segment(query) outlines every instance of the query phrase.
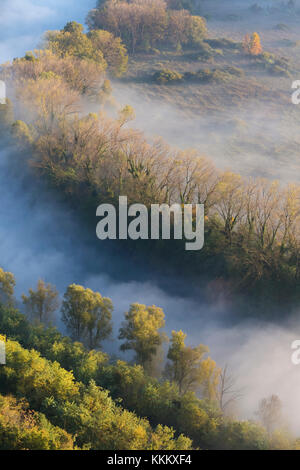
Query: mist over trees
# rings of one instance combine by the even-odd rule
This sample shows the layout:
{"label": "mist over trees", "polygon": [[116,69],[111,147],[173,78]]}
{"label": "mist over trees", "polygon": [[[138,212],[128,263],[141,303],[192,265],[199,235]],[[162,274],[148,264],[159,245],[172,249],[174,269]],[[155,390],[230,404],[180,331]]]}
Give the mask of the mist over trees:
{"label": "mist over trees", "polygon": [[[255,291],[255,295],[263,301],[267,297],[279,301],[279,292],[282,300],[282,284],[286,290],[285,298],[292,305],[299,297],[299,243],[300,215],[299,186],[291,184],[283,188],[278,183],[261,178],[247,179],[236,173],[216,169],[212,161],[195,150],[179,150],[170,146],[161,139],[149,140],[142,133],[127,126],[128,122],[134,118],[134,110],[129,106],[119,111],[118,118],[112,118],[103,111],[87,114],[83,110],[91,102],[101,106],[109,98],[111,90],[106,77],[105,49],[111,41],[105,42],[104,53],[100,52],[97,40],[101,42],[106,33],[96,30],[85,36],[81,25],[69,22],[61,32],[47,33],[46,49],[29,53],[23,58],[14,60],[12,64],[3,67],[2,76],[14,85],[19,102],[25,111],[15,122],[9,102],[2,111],[2,119],[12,126],[12,133],[29,152],[33,152],[32,165],[55,186],[61,189],[74,204],[89,213],[102,202],[117,203],[119,195],[127,194],[129,204],[139,202],[148,206],[153,203],[182,204],[200,203],[205,204],[207,252],[196,254],[191,264],[187,259],[182,244],[175,247],[182,257],[182,265],[188,267],[188,271],[198,276],[207,262],[209,272],[213,263],[221,268],[214,276],[225,280],[229,296],[234,291],[242,294]],[[171,244],[166,252],[157,245],[154,249],[159,257],[167,258],[170,264],[174,259]],[[253,35],[253,47],[258,47],[257,37]],[[122,52],[121,43],[116,40]],[[223,262],[219,261],[221,251]]]}

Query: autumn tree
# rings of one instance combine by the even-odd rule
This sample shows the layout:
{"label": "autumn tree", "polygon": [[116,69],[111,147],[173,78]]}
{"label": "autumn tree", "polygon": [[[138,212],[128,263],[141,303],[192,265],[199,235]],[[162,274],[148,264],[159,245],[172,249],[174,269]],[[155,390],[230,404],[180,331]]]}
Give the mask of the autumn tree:
{"label": "autumn tree", "polygon": [[168,32],[170,41],[177,47],[177,49],[188,42],[188,23],[189,15],[186,11],[182,10],[175,10],[170,12],[168,22]]}
{"label": "autumn tree", "polygon": [[97,9],[92,10],[88,16],[87,21],[90,30],[97,29],[104,29],[121,38],[128,47],[130,52],[134,53],[138,47],[146,48],[154,45],[159,40],[163,38],[167,22],[166,5],[163,0],[134,0],[129,3],[123,0],[116,2],[109,0],[104,5]]}
{"label": "autumn tree", "polygon": [[243,179],[240,175],[230,172],[223,172],[216,187],[217,196],[216,203],[216,209],[223,223],[225,237],[226,237],[229,243],[231,243],[234,229],[244,215],[245,205],[245,196],[244,198],[245,184]]}
{"label": "autumn tree", "polygon": [[168,379],[174,382],[178,385],[180,394],[183,395],[190,391],[201,390],[202,395],[210,399],[216,399],[216,388],[218,383],[220,370],[216,368],[216,363],[209,358],[203,358],[210,351],[204,344],[193,348],[185,345],[186,336],[181,330],[177,332],[173,331],[170,345],[167,357],[169,361],[166,366],[165,375]]}
{"label": "autumn tree", "polygon": [[27,56],[15,60],[9,68],[7,72],[10,78],[15,80],[16,85],[21,86],[31,80],[37,82],[41,79],[52,81],[61,81],[71,89],[83,95],[94,96],[98,93],[103,83],[105,75],[106,61],[104,66],[94,61],[79,58],[73,55],[60,56],[49,50],[35,50],[32,54],[33,60],[28,60]]}
{"label": "autumn tree", "polygon": [[108,65],[108,69],[117,77],[121,76],[125,73],[127,69],[128,57],[126,48],[121,39],[116,37],[111,33],[107,31],[101,30],[96,30],[89,32],[88,37],[92,43],[94,48],[101,51]]}
{"label": "autumn tree", "polygon": [[229,373],[228,365],[224,365],[226,366],[220,371],[218,387],[217,388],[217,397],[221,411],[224,413],[228,410],[228,408],[232,407],[238,399],[239,400],[242,396],[242,390],[236,387],[236,380],[234,376]]}
{"label": "autumn tree", "polygon": [[129,311],[125,313],[125,320],[120,328],[119,339],[124,341],[119,348],[123,351],[131,350],[135,352],[135,359],[137,363],[142,365],[147,370],[151,370],[151,361],[166,338],[159,330],[165,326],[165,317],[162,309],[155,306],[151,306],[147,307],[141,304],[136,303],[131,305]]}
{"label": "autumn tree", "polygon": [[255,32],[251,35],[251,38],[248,34],[244,37],[243,44],[243,48],[245,53],[254,56],[260,55],[263,51],[259,34]]}
{"label": "autumn tree", "polygon": [[20,100],[26,107],[26,109],[32,111],[32,122],[38,132],[39,136],[47,135],[53,140],[60,125],[64,124],[68,116],[74,115],[79,109],[79,102],[80,96],[78,92],[71,90],[67,84],[60,78],[54,77],[45,77],[43,76],[36,80],[29,80],[25,82],[18,88],[17,93]]}
{"label": "autumn tree", "polygon": [[93,61],[99,64],[105,69],[106,64],[101,50],[94,47],[92,42],[83,31],[85,30],[81,24],[74,22],[69,22],[61,31],[50,31],[45,34],[45,48],[50,50],[59,56],[63,57],[68,56],[73,56],[81,59],[85,59]]}
{"label": "autumn tree", "polygon": [[28,315],[32,320],[40,323],[44,323],[49,324],[53,317],[54,312],[59,308],[58,292],[55,287],[50,284],[46,284],[43,280],[39,280],[36,291],[29,289],[29,293],[27,297],[23,293],[22,298],[26,311]]}
{"label": "autumn tree", "polygon": [[258,34],[259,33],[254,32],[252,35],[250,43],[250,54],[256,56],[256,55],[260,55],[262,53],[262,49],[260,37]]}
{"label": "autumn tree", "polygon": [[70,22],[60,31],[48,31],[45,36],[45,48],[50,50],[60,57],[65,57],[69,56],[78,58],[96,63],[100,67],[104,70],[108,64],[110,72],[119,77],[126,71],[128,59],[126,48],[119,37],[115,37],[112,32],[101,30],[92,30],[89,34],[85,34],[81,24],[74,22]]}
{"label": "autumn tree", "polygon": [[72,284],[68,288],[64,296],[62,307],[62,319],[71,335],[74,340],[86,342],[90,349],[96,348],[101,346],[102,341],[108,338],[112,331],[111,319],[113,307],[110,299],[102,297],[100,293],[90,290],[78,285]]}
{"label": "autumn tree", "polygon": [[99,4],[97,8],[91,11],[87,18],[87,22],[90,30],[99,29],[104,29],[109,31],[119,38],[120,36],[128,48],[130,53],[134,53],[138,50],[146,50],[154,47],[160,44],[173,44],[176,46],[189,43],[192,45],[199,44],[205,35],[206,31],[206,26],[203,18],[191,15],[189,11],[181,9],[179,10],[168,10],[166,2],[162,0],[133,0],[129,2],[122,0],[116,2],[112,0],[108,0],[107,2]]}

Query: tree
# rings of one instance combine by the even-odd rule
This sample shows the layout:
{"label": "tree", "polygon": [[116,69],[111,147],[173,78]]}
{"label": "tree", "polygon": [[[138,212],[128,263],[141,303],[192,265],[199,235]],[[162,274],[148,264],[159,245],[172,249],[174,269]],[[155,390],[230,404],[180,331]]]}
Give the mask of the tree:
{"label": "tree", "polygon": [[219,383],[218,387],[217,396],[219,403],[220,408],[223,413],[225,412],[227,408],[237,401],[237,400],[241,398],[242,394],[241,395],[241,390],[236,389],[236,382],[235,378],[228,373],[228,366],[226,365],[220,373],[219,379]]}
{"label": "tree", "polygon": [[183,10],[175,10],[170,12],[168,22],[168,29],[169,39],[171,43],[172,43],[179,49],[181,45],[188,43],[187,27],[187,23],[188,13]]}
{"label": "tree", "polygon": [[280,398],[276,395],[272,395],[271,397],[265,398],[260,401],[258,410],[256,413],[264,426],[268,432],[268,433],[272,433],[276,428],[278,426],[282,423],[282,404]]}
{"label": "tree", "polygon": [[94,48],[101,51],[108,65],[109,70],[117,77],[121,76],[125,73],[127,69],[128,59],[127,51],[125,46],[120,38],[116,38],[113,34],[107,31],[101,30],[94,31],[89,32],[88,36],[92,43]]}
{"label": "tree", "polygon": [[14,275],[13,274],[9,272],[5,272],[1,267],[0,269],[0,302],[6,304],[12,304],[13,302],[14,288],[16,284]]}
{"label": "tree", "polygon": [[244,198],[245,184],[243,178],[239,175],[226,171],[221,177],[216,188],[219,197],[216,206],[220,216],[224,225],[224,231],[226,239],[231,243],[232,241],[232,234],[236,226],[244,214],[245,207],[245,196]]}
{"label": "tree", "polygon": [[165,375],[169,380],[173,381],[178,384],[180,394],[183,395],[190,391],[201,389],[203,396],[212,399],[216,399],[216,389],[220,371],[216,368],[216,364],[209,358],[204,359],[204,355],[210,350],[206,346],[200,345],[194,348],[185,346],[185,340],[187,335],[181,331],[173,331],[170,345],[167,357],[170,361],[166,366]]}
{"label": "tree", "polygon": [[137,363],[141,365],[148,370],[151,368],[151,361],[157,352],[159,348],[166,339],[164,334],[158,331],[165,326],[165,318],[163,310],[161,308],[154,306],[147,307],[141,304],[136,303],[131,305],[129,311],[125,313],[125,321],[120,329],[119,339],[126,341],[120,346],[121,351],[133,350],[136,355],[135,359]]}
{"label": "tree", "polygon": [[193,16],[185,9],[167,9],[167,5],[165,1],[161,0],[131,0],[130,2],[123,0],[108,0],[106,3],[100,2],[97,8],[92,10],[88,15],[87,22],[90,30],[100,29],[104,29],[111,32],[117,37],[121,37],[131,53],[135,53],[138,50],[146,50],[159,44],[165,43],[178,45],[183,44],[198,45],[206,34],[206,27],[205,20],[198,16]]}
{"label": "tree", "polygon": [[88,16],[87,21],[90,30],[97,29],[104,29],[111,32],[117,37],[121,37],[131,53],[135,53],[137,48],[147,49],[151,46],[153,47],[156,43],[164,38],[166,31],[167,23],[167,19],[166,3],[162,0],[133,0],[129,3],[123,0],[117,1],[109,0],[104,5],[97,9],[92,10]]}
{"label": "tree", "polygon": [[68,85],[60,78],[52,77],[41,77],[35,81],[31,80],[24,81],[18,91],[18,98],[27,106],[27,110],[32,111],[32,117],[34,120],[34,125],[40,136],[48,135],[50,140],[54,138],[56,130],[60,124],[64,123],[67,117],[75,114],[78,110],[80,97],[78,93],[70,89]]}
{"label": "tree", "polygon": [[45,34],[45,48],[50,50],[60,57],[73,56],[79,58],[93,61],[101,65],[105,70],[106,64],[102,51],[94,47],[92,42],[83,31],[83,27],[81,24],[74,22],[69,22],[61,31],[50,31]]}
{"label": "tree", "polygon": [[44,323],[49,324],[51,321],[54,313],[59,307],[58,293],[55,287],[50,284],[46,284],[43,280],[38,280],[37,290],[29,289],[29,295],[27,296],[23,294],[22,297],[27,313],[32,320],[40,323]]}
{"label": "tree", "polygon": [[81,341],[86,341],[88,345],[91,349],[96,348],[101,346],[102,341],[108,338],[112,331],[111,319],[113,307],[110,299],[102,297],[100,293],[90,290],[78,285],[72,284],[68,288],[65,294],[62,309],[62,319],[74,340]]}
{"label": "tree", "polygon": [[259,33],[254,32],[252,35],[250,43],[250,51],[249,49],[250,54],[254,56],[259,55],[261,54],[263,49],[262,48],[260,38],[261,37],[257,34]]}
{"label": "tree", "polygon": [[200,44],[201,44],[207,33],[207,30],[206,23],[205,19],[199,16],[193,16],[189,15],[187,23],[187,29],[188,43],[192,46],[196,46]]}
{"label": "tree", "polygon": [[[57,54],[52,50],[35,50],[32,54],[33,60],[27,60],[26,56],[20,59],[16,59],[9,68],[9,76],[14,79],[19,83],[22,82],[22,84],[34,81],[37,86],[41,79],[49,86],[51,82],[63,82],[63,86],[68,86],[73,91],[90,96],[96,96],[102,85],[104,77],[104,73],[107,64],[102,65],[94,61],[80,58],[73,55],[68,55],[62,56]],[[68,94],[67,89],[63,93]],[[20,91],[20,98],[22,98],[22,94]]]}
{"label": "tree", "polygon": [[11,127],[11,133],[16,140],[18,142],[22,145],[30,144],[33,143],[33,138],[28,125],[23,121],[22,120],[18,120],[14,122],[13,123]]}
{"label": "tree", "polygon": [[251,37],[247,34],[244,38],[243,43],[243,49],[245,53],[254,56],[260,55],[262,53],[263,49],[262,49],[260,37],[258,33],[254,32]]}
{"label": "tree", "polygon": [[245,54],[249,54],[250,52],[250,42],[251,40],[249,34],[247,34],[244,36],[243,43],[243,49],[245,53]]}

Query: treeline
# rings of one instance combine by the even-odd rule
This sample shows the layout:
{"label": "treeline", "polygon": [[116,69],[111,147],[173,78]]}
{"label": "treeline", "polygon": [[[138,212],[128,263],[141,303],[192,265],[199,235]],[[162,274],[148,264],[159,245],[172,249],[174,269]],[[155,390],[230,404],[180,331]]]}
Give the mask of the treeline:
{"label": "treeline", "polygon": [[[61,318],[72,340],[82,342],[89,350],[101,348],[103,341],[112,337],[112,319],[113,305],[111,299],[103,297],[99,293],[75,284],[70,285],[67,289],[61,303],[56,288],[39,279],[36,290],[30,289],[28,295],[23,294],[22,299],[27,317],[36,325],[50,325],[54,319],[54,314],[60,310]],[[161,331],[165,325],[165,315],[161,308],[154,306],[147,306],[136,303],[130,306],[119,332],[120,351],[133,351],[135,363],[142,366],[149,375],[161,376],[160,368],[163,356],[163,344],[169,341],[166,335]],[[209,352],[208,348],[202,345],[192,349],[185,346],[186,335],[181,331],[173,331],[167,356],[169,360],[163,375],[170,378],[178,385],[179,393],[183,394],[189,391],[198,391],[203,397],[215,400],[217,396],[217,388],[220,372],[214,361],[205,356]],[[14,299],[13,295],[15,283],[14,276],[0,268],[0,300],[9,306],[14,306]]]}
{"label": "treeline", "polygon": [[91,30],[104,29],[121,38],[128,48],[130,53],[134,53],[138,51],[146,51],[161,45],[168,46],[174,46],[178,48],[184,45],[193,46],[200,45],[206,34],[206,24],[204,19],[199,16],[194,16],[187,10],[183,9],[185,2],[166,2],[163,0],[118,0],[117,2],[113,0],[109,0],[105,2],[98,2],[98,7],[90,12],[87,18],[87,24]]}
{"label": "treeline", "polygon": [[126,48],[119,37],[115,37],[111,32],[99,28],[97,30],[92,30],[85,35],[83,26],[75,22],[70,22],[60,31],[50,31],[45,34],[44,41],[44,45],[46,49],[50,50],[57,55],[64,58],[70,56],[92,62],[97,64],[103,69],[107,68],[115,76],[119,77],[126,72],[128,59]]}
{"label": "treeline", "polygon": [[[133,304],[125,316],[125,321],[120,330],[121,349],[133,349],[136,355],[132,365],[120,360],[112,359],[100,350],[87,348],[81,343],[64,336],[55,329],[40,322],[40,305],[47,306],[47,295],[54,290],[39,283],[37,291],[30,289],[29,296],[23,296],[23,300],[28,309],[28,297],[33,299],[30,305],[31,323],[13,305],[13,276],[1,270],[0,292],[5,301],[0,304],[0,333],[7,336],[6,347],[6,365],[0,369],[0,435],[6,436],[1,443],[2,447],[8,449],[81,449],[117,450],[128,449],[183,450],[192,448],[213,449],[248,449],[297,448],[297,443],[281,426],[270,406],[270,400],[278,406],[278,400],[272,397],[261,406],[261,416],[267,415],[263,425],[273,424],[268,430],[258,423],[225,417],[220,400],[223,394],[229,400],[227,375],[221,374],[212,361],[204,358],[208,350],[203,345],[193,348],[185,346],[185,335],[181,332],[173,332],[169,349],[164,377],[159,379],[149,375],[142,364],[148,365],[144,358],[154,354],[161,344],[162,336],[159,331],[164,322],[163,312],[156,307],[149,307]],[[198,390],[202,384],[202,400],[197,397],[194,390]],[[90,316],[81,302],[82,317]]]}
{"label": "treeline", "polygon": [[[160,242],[148,241],[151,246],[151,259],[162,266],[165,260],[174,270],[179,270],[192,278],[211,282],[214,292],[230,297],[234,294],[255,294],[252,298],[259,311],[262,304],[265,315],[269,311],[274,315],[274,303],[280,308],[283,302],[286,310],[299,300],[300,201],[299,197],[300,189],[296,184],[282,187],[278,183],[263,179],[248,179],[229,171],[222,172],[215,168],[212,161],[193,150],[182,151],[172,148],[160,139],[150,142],[141,133],[126,126],[135,114],[130,105],[121,110],[117,119],[111,119],[103,112],[84,115],[85,99],[108,100],[110,89],[100,70],[85,69],[86,60],[69,54],[65,56],[57,52],[45,50],[18,60],[3,68],[2,76],[15,85],[17,95],[24,111],[18,114],[23,119],[14,121],[12,106],[8,103],[0,106],[0,119],[2,123],[2,132],[11,132],[17,142],[32,155],[31,164],[55,186],[60,188],[72,202],[94,221],[96,208],[100,203],[109,202],[117,205],[119,195],[127,195],[129,204],[139,202],[148,206],[153,203],[182,204],[201,203],[205,205],[206,217],[206,232],[205,249],[192,255],[184,250],[184,244],[179,241]],[[138,241],[130,245],[133,250],[141,249],[146,260],[144,245]],[[243,309],[246,313],[247,305],[253,310],[253,305],[247,301]]]}

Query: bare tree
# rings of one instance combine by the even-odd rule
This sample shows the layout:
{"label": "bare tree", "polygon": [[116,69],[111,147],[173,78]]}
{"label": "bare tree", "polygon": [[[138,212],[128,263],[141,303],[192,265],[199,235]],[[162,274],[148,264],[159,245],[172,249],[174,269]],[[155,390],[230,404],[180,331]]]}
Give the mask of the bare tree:
{"label": "bare tree", "polygon": [[218,392],[218,398],[220,409],[224,414],[227,408],[231,405],[237,401],[243,396],[242,389],[236,389],[236,379],[234,376],[230,375],[228,369],[228,365],[225,365],[220,374]]}
{"label": "bare tree", "polygon": [[273,395],[269,397],[262,399],[259,404],[259,408],[256,414],[259,418],[262,423],[265,427],[268,433],[272,433],[278,425],[279,427],[282,422],[282,403],[280,399],[277,395]]}

